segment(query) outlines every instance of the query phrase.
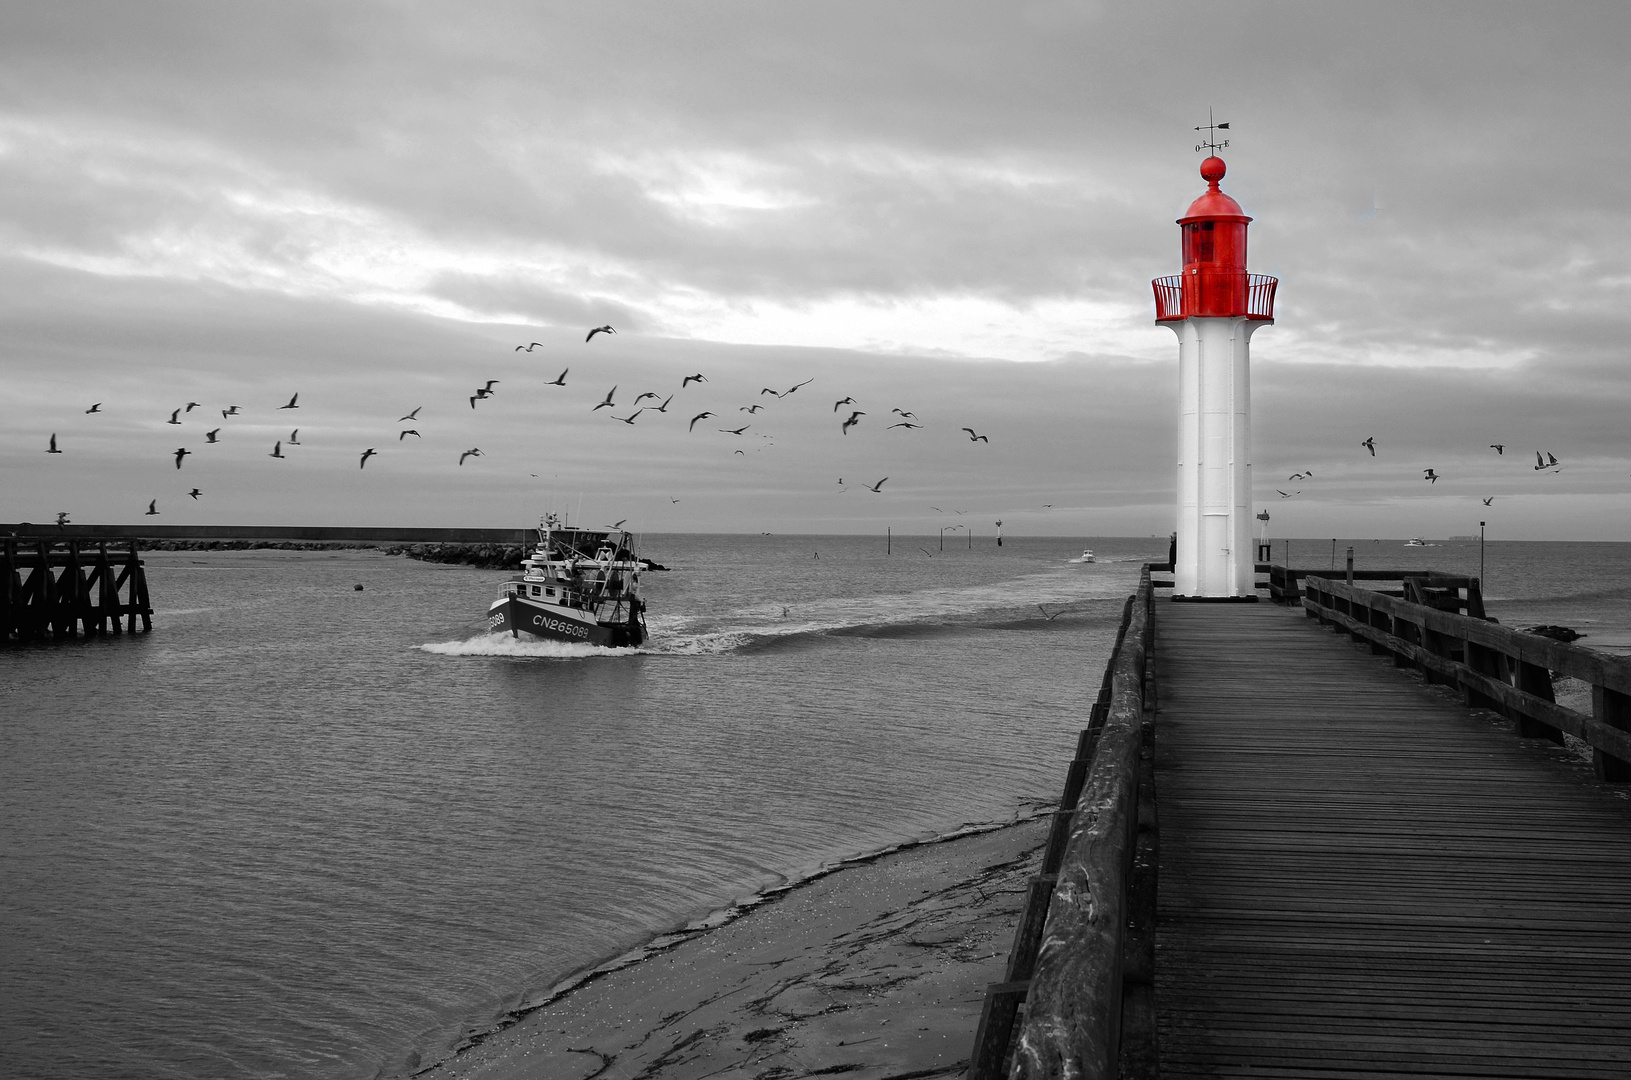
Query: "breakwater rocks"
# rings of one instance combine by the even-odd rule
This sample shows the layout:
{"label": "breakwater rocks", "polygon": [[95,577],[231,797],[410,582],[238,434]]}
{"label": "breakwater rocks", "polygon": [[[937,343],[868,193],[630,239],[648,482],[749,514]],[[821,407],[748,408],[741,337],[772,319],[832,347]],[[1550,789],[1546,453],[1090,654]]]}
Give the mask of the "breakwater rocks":
{"label": "breakwater rocks", "polygon": [[248,540],[166,540],[142,539],[137,542],[141,551],[210,551],[233,550],[281,550],[314,551],[345,549],[352,550],[373,550],[377,545],[360,542],[327,542]]}
{"label": "breakwater rocks", "polygon": [[519,545],[487,544],[411,544],[381,548],[384,554],[405,556],[416,560],[447,564],[465,565],[484,569],[507,570],[520,570],[524,549]]}

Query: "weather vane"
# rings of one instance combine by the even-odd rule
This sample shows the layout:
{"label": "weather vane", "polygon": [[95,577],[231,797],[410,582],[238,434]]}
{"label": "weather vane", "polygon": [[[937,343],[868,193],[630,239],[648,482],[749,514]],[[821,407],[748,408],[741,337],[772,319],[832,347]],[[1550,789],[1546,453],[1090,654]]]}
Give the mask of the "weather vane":
{"label": "weather vane", "polygon": [[1208,131],[1208,140],[1196,145],[1195,151],[1210,150],[1215,152],[1230,145],[1227,139],[1220,142],[1216,141],[1218,131],[1231,129],[1229,123],[1215,123],[1211,108],[1209,110],[1209,124],[1204,126],[1196,126],[1195,131]]}

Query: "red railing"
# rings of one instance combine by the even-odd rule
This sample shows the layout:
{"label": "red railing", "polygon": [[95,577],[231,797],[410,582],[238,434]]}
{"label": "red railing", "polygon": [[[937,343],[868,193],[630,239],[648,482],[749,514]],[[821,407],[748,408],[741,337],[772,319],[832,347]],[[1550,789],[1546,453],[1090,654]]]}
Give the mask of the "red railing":
{"label": "red railing", "polygon": [[1251,319],[1272,320],[1277,281],[1274,277],[1236,271],[1198,270],[1188,274],[1157,278],[1152,281],[1158,321],[1176,321],[1195,316],[1216,317],[1245,317]]}

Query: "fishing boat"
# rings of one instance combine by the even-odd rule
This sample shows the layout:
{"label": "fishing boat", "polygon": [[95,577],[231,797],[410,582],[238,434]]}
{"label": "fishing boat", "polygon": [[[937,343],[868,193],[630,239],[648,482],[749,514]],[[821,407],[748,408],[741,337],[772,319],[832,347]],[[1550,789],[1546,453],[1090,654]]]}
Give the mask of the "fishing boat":
{"label": "fishing boat", "polygon": [[550,514],[539,524],[536,550],[522,561],[522,573],[503,582],[489,609],[489,631],[519,637],[521,631],[544,639],[612,648],[640,646],[646,638],[643,603],[639,597],[639,575],[645,564],[634,553],[629,532],[614,528],[595,530],[567,526]]}
{"label": "fishing boat", "polygon": [[1420,538],[1411,538],[1405,542],[1404,547],[1427,547],[1436,545],[1430,545]]}
{"label": "fishing boat", "polygon": [[1068,562],[1075,564],[1095,563],[1095,553],[1090,549],[1084,549],[1082,555],[1079,557],[1069,559]]}

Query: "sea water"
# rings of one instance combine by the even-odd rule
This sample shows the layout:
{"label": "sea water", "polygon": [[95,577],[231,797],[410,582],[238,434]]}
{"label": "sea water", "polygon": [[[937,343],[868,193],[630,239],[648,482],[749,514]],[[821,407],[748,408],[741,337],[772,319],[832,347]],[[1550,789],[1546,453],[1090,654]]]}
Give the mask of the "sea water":
{"label": "sea water", "polygon": [[[1166,557],[1166,539],[981,539],[880,537],[653,536],[641,551],[673,569],[643,575],[652,638],[642,650],[604,650],[486,635],[485,608],[505,574],[362,553],[183,552],[146,555],[155,612],[152,635],[0,650],[0,1075],[35,1077],[369,1077],[402,1075],[587,966],[848,857],[1030,814],[1055,797],[1141,561]],[[1631,545],[1490,544],[1490,610],[1506,623],[1561,622],[1591,634],[1583,644],[1631,649]],[[1417,549],[1355,541],[1357,565],[1476,571],[1477,544]],[[1329,542],[1293,541],[1294,565],[1321,566]],[[1087,544],[1100,561],[1070,563]]]}

